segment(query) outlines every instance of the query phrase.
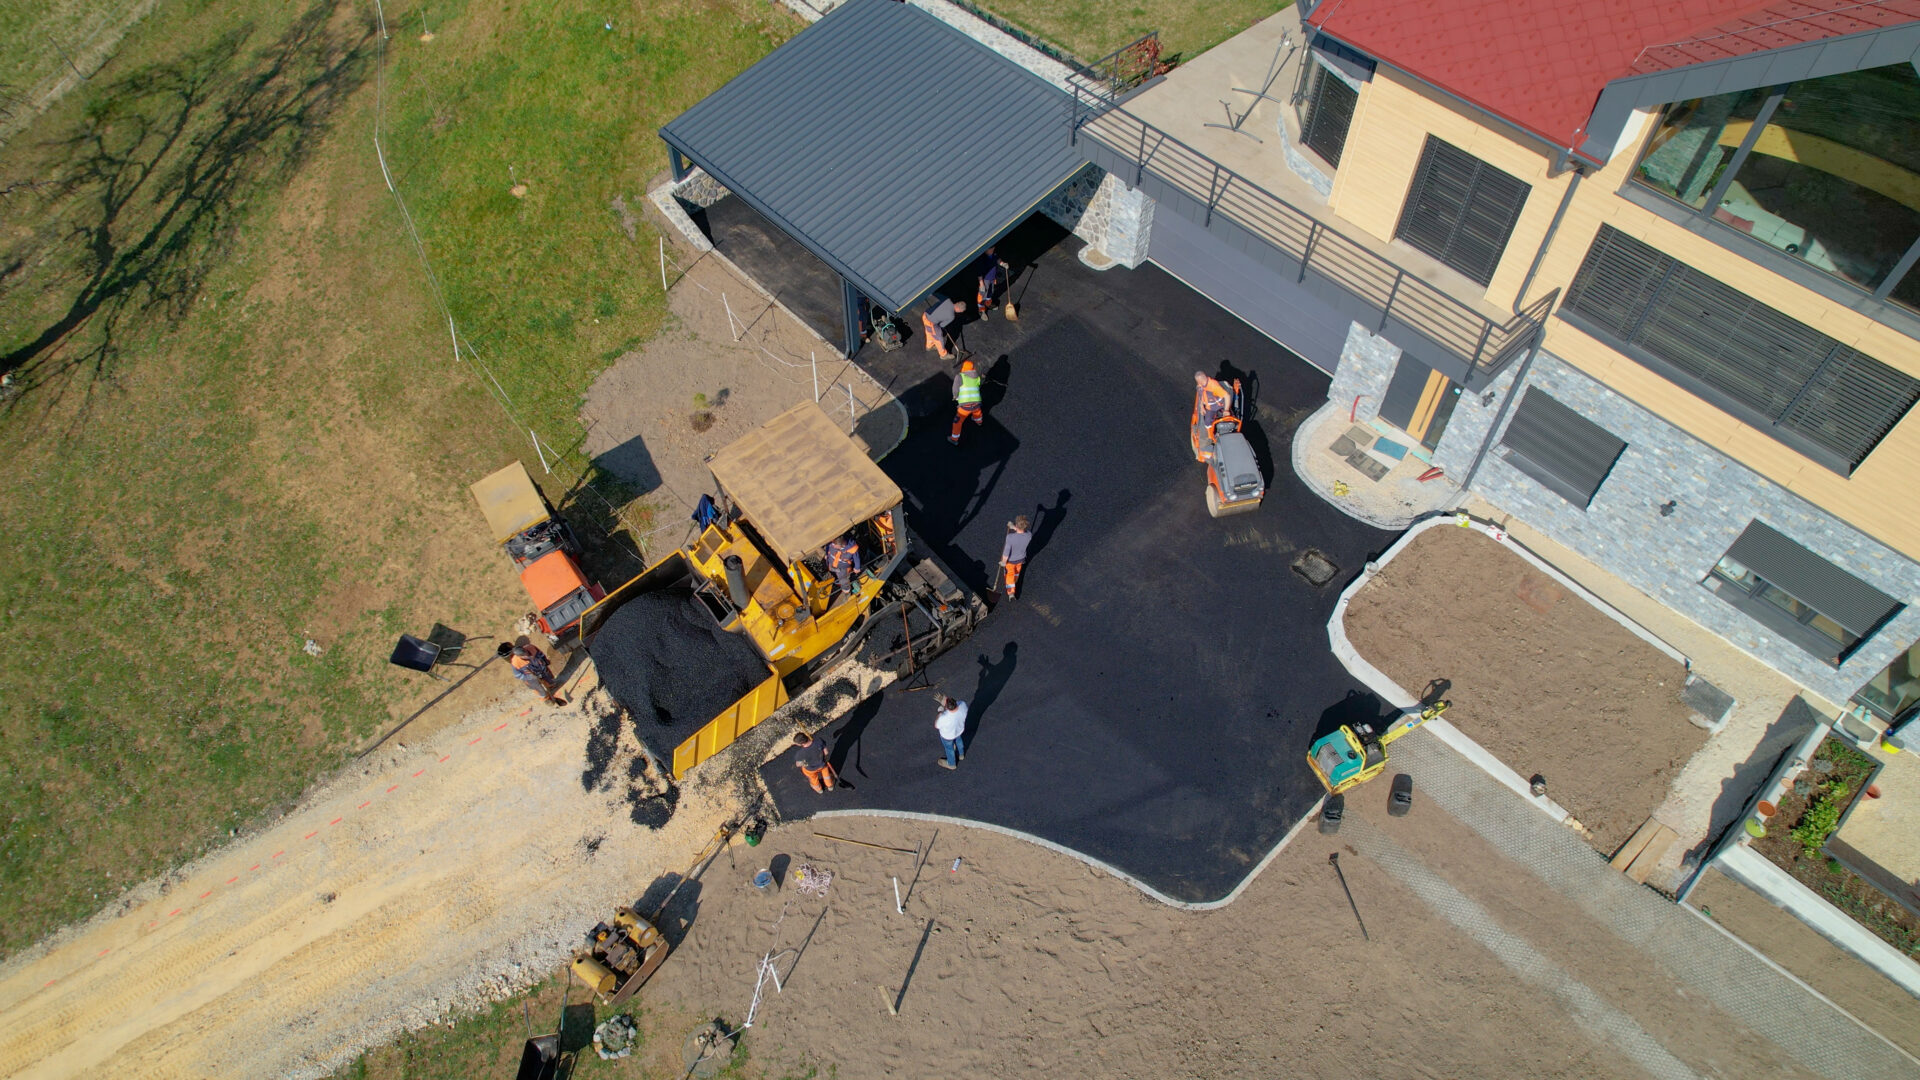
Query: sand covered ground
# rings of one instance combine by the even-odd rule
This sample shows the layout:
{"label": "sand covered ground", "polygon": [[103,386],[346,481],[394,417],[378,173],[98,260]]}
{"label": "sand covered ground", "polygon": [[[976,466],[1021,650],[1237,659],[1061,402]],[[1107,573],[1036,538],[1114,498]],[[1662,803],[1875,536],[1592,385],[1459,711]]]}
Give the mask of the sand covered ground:
{"label": "sand covered ground", "polygon": [[[1806,1077],[1775,1047],[1680,988],[1671,975],[1428,801],[1402,820],[1384,813],[1385,784],[1359,789],[1340,835],[1325,837],[1308,828],[1228,907],[1200,912],[1172,909],[1073,859],[1005,835],[957,826],[884,818],[826,818],[775,828],[759,848],[731,847],[704,874],[692,931],[644,994],[656,1069],[669,1069],[692,1018],[721,1016],[737,1025],[750,1008],[759,958],[775,952],[786,990],[767,988],[748,1041],[757,1065],[777,1075],[810,1065],[839,1078],[894,1076],[1215,1076],[1620,1078],[1661,1075]],[[835,873],[824,901],[795,890],[791,870],[804,862]],[[815,831],[928,852],[916,882],[913,856],[824,840]],[[751,888],[752,871],[789,859],[784,890],[762,894]],[[1371,939],[1364,938],[1327,856],[1336,851]],[[906,914],[895,914],[891,879],[898,876]]]}

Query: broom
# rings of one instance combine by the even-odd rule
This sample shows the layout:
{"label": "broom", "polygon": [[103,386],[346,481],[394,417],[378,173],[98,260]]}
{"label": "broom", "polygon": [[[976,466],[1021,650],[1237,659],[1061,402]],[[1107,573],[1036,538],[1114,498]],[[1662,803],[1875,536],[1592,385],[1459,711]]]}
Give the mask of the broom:
{"label": "broom", "polygon": [[1007,274],[1007,297],[1003,306],[1005,318],[1009,321],[1018,321],[1018,314],[1011,290],[1012,280],[1012,275],[1009,265],[1003,261],[999,264]]}

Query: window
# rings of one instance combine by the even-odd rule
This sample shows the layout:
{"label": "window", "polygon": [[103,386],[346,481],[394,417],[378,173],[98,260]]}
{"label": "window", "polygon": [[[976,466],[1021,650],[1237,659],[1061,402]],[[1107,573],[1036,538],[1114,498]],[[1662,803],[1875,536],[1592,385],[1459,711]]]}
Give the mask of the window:
{"label": "window", "polygon": [[1627,443],[1538,389],[1528,387],[1502,439],[1508,463],[1577,506],[1587,508]]}
{"label": "window", "polygon": [[1338,167],[1357,100],[1357,93],[1346,81],[1329,71],[1325,65],[1315,62],[1308,96],[1306,113],[1302,121],[1302,141],[1331,166]]}
{"label": "window", "polygon": [[1920,397],[1920,381],[1841,343],[1608,226],[1603,226],[1570,288],[1560,314],[1566,321],[1619,347],[1622,351],[1839,473],[1851,473]]}
{"label": "window", "polygon": [[1920,76],[1911,64],[1898,64],[1669,105],[1634,174],[1637,182],[1691,207],[1721,224],[1875,296],[1920,309],[1920,204]]}
{"label": "window", "polygon": [[1850,575],[1769,526],[1757,521],[1751,523],[1708,574],[1705,584],[1717,594],[1792,643],[1835,666],[1902,607],[1888,595]]}
{"label": "window", "polygon": [[1490,282],[1530,189],[1529,185],[1432,136],[1428,136],[1394,235],[1484,286]]}

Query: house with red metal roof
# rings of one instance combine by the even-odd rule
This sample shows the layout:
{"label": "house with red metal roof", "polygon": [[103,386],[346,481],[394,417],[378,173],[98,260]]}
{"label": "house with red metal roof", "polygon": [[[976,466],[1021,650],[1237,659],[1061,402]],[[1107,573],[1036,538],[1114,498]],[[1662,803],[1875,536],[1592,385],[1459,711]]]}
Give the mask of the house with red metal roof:
{"label": "house with red metal roof", "polygon": [[[1874,753],[1920,741],[1920,269],[1920,0],[1702,0],[1657,4],[1599,0],[1304,0],[1136,90],[1085,76],[1075,88],[1073,140],[1102,177],[1092,263],[1155,263],[1330,374],[1326,405],[1288,433],[1294,472],[1348,512],[1393,527],[1443,509],[1491,516],[1581,579],[1727,662],[1726,643],[1775,671],[1843,737]],[[1752,752],[1749,768],[1765,775],[1778,749],[1752,750],[1788,720],[1754,692],[1695,778],[1726,793],[1740,783],[1713,771]],[[1690,815],[1695,868],[1739,845],[1739,808],[1700,814],[1680,785],[1672,815]],[[1920,985],[1913,959],[1871,935],[1848,949],[1910,989]],[[1816,924],[1847,919],[1795,881],[1770,898]],[[1920,883],[1876,870],[1876,888],[1920,914]],[[1887,833],[1874,866],[1903,865],[1912,837]],[[1920,776],[1900,756],[1885,775]]]}
{"label": "house with red metal roof", "polygon": [[1397,492],[1408,514],[1478,500],[1740,647],[1864,727],[1882,727],[1920,705],[1920,413],[1920,0],[1690,0],[1685,4],[1500,0],[1320,0],[1273,17],[1131,94],[1089,84],[1076,91],[1075,145],[1108,175],[1110,211],[1134,220],[1118,262],[1154,261],[1331,374],[1328,406],[1297,435],[1351,449],[1348,490]]}

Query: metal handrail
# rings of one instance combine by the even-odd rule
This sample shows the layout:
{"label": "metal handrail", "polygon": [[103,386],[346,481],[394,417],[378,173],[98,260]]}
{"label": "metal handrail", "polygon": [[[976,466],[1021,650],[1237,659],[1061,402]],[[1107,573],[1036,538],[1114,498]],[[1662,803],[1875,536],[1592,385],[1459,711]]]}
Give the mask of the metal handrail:
{"label": "metal handrail", "polygon": [[1392,319],[1422,334],[1465,361],[1476,382],[1494,375],[1533,344],[1559,296],[1558,288],[1534,302],[1503,324],[1484,317],[1474,308],[1229,169],[1174,136],[1125,110],[1113,92],[1090,79],[1070,79],[1074,99],[1071,140],[1098,121],[1088,134],[1135,164],[1131,185],[1137,188],[1148,172],[1204,204],[1206,226],[1218,212],[1299,266],[1299,281],[1311,270],[1381,312],[1376,334]]}

